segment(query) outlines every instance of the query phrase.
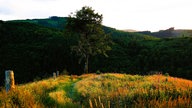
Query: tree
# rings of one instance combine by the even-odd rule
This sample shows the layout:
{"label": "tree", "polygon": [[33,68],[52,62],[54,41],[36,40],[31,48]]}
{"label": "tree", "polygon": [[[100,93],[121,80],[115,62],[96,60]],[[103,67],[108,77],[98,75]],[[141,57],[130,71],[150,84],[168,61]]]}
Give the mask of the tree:
{"label": "tree", "polygon": [[72,47],[72,50],[76,52],[79,56],[80,57],[79,62],[80,63],[83,59],[85,64],[84,70],[86,74],[87,72],[88,74],[89,59],[90,57],[98,54],[102,54],[106,56],[107,56],[106,52],[110,50],[112,50],[111,49],[110,45],[111,41],[108,35],[105,34],[102,28],[102,22],[103,16],[97,13],[90,7],[84,6],[86,7],[82,7],[82,9],[78,11],[73,15],[70,15],[67,21],[66,28],[66,30],[70,32],[75,33],[78,35],[78,40],[77,44]]}

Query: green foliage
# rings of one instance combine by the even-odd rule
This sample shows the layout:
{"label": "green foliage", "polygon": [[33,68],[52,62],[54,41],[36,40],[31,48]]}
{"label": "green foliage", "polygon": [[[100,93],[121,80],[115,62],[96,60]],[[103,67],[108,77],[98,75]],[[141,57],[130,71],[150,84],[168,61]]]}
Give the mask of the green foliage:
{"label": "green foliage", "polygon": [[165,76],[169,76],[169,73],[165,73]]}
{"label": "green foliage", "polygon": [[101,74],[100,70],[98,70],[97,69],[96,74]]}
{"label": "green foliage", "polygon": [[51,28],[55,28],[58,29],[63,30],[66,24],[67,17],[62,17],[52,16],[52,17],[45,19],[34,19],[20,20],[15,20],[10,22],[25,22],[39,25]]}
{"label": "green foliage", "polygon": [[[57,17],[51,17],[47,19],[22,20],[18,21],[0,21],[0,86],[4,86],[4,72],[9,69],[14,70],[16,83],[23,83],[27,82],[32,81],[36,78],[40,79],[51,76],[53,72],[58,71],[62,72],[65,68],[69,73],[67,74],[82,74],[84,70],[84,64],[79,64],[78,62],[79,56],[75,55],[74,52],[71,52],[71,47],[78,44],[78,34],[76,33],[63,32],[62,30],[66,28],[58,28],[52,25],[62,24],[66,25],[67,18]],[[113,42],[111,49],[107,54],[108,58],[102,55],[91,56],[89,66],[90,67],[89,72],[96,72],[98,69],[102,72],[119,72],[133,74],[139,74],[144,75],[151,71],[162,71],[162,74],[168,73],[172,76],[185,78],[190,79],[192,78],[192,37],[166,38],[160,39],[152,36],[140,34],[141,33],[131,33],[125,32],[108,27],[102,25],[102,28],[106,34],[110,34]],[[43,20],[48,25],[37,23],[41,20]],[[190,31],[184,31],[188,34],[190,34]],[[72,36],[72,34],[76,34]]]}
{"label": "green foliage", "polygon": [[85,72],[88,73],[89,69],[88,71],[89,60],[90,56],[93,56],[98,54],[102,54],[107,56],[106,52],[112,49],[111,48],[109,45],[111,41],[110,42],[109,36],[105,34],[103,30],[101,25],[103,16],[96,13],[95,13],[93,9],[90,7],[85,7],[82,7],[82,9],[76,12],[74,16],[71,16],[68,18],[66,28],[68,32],[77,33],[78,37],[78,41],[77,45],[73,46],[72,49],[73,50],[80,56],[80,62],[82,59],[85,60]]}
{"label": "green foliage", "polygon": [[173,76],[181,77],[190,79],[192,78],[191,69],[190,65],[192,65],[190,61],[191,61],[192,57],[190,54],[191,54],[191,49],[192,45],[190,37],[180,38],[169,38],[154,40],[132,40],[124,38],[118,37],[120,38],[114,39],[114,43],[115,43],[112,47],[112,49],[114,49],[109,52],[109,57],[106,59],[102,57],[100,57],[98,62],[94,64],[98,64],[105,68],[96,67],[95,65],[95,69],[97,70],[113,72],[120,72],[122,71],[126,73],[135,74],[148,74],[148,72],[153,71],[162,71],[164,75],[164,73],[169,72],[170,75]]}
{"label": "green foliage", "polygon": [[69,72],[65,69],[64,69],[61,74],[64,75],[69,75]]}
{"label": "green foliage", "polygon": [[2,22],[0,26],[4,29],[0,29],[0,60],[1,58],[0,65],[0,77],[1,81],[0,85],[3,85],[4,81],[4,71],[9,69],[13,69],[15,73],[15,77],[16,83],[22,83],[30,81],[34,81],[32,80],[37,77],[41,78],[51,76],[53,71],[61,70],[66,69],[70,71],[72,74],[72,71],[76,71],[75,68],[69,68],[71,65],[71,67],[79,63],[75,63],[72,61],[76,58],[72,56],[70,52],[70,44],[73,43],[73,39],[69,40],[68,37],[63,36],[63,32],[59,30],[55,29],[52,29],[44,27],[29,23],[19,22]]}

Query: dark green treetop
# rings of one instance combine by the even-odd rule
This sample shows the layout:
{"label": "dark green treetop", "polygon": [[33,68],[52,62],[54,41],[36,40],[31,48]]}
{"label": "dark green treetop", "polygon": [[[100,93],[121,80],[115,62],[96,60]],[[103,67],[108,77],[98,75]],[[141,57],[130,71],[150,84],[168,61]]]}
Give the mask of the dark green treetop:
{"label": "dark green treetop", "polygon": [[82,9],[78,11],[73,15],[70,15],[67,21],[66,27],[67,31],[69,31],[77,34],[78,36],[78,43],[72,47],[72,50],[76,52],[80,57],[80,61],[84,60],[85,62],[85,66],[84,70],[87,74],[88,72],[88,65],[90,56],[93,56],[98,54],[102,54],[106,56],[107,56],[106,52],[110,50],[112,50],[111,49],[110,45],[111,41],[108,34],[107,36],[102,29],[102,22],[103,16],[97,13],[90,7],[84,6],[86,7],[82,7]]}

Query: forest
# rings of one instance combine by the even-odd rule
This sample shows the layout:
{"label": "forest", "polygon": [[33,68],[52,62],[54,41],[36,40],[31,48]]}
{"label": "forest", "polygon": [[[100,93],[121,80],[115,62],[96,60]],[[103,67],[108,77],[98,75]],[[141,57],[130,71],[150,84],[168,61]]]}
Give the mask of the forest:
{"label": "forest", "polygon": [[[4,86],[4,74],[5,70],[13,70],[15,74],[15,79],[17,84],[24,83],[52,76],[52,73],[56,71],[60,71],[60,73],[64,73],[67,71],[69,75],[74,74],[79,75],[83,74],[83,64],[78,64],[78,57],[71,51],[71,47],[76,43],[77,39],[75,37],[71,37],[65,32],[65,28],[67,17],[58,17],[54,16],[46,19],[34,19],[7,21],[0,21],[0,86]],[[104,73],[109,72],[145,75],[150,74],[157,72],[167,73],[172,76],[188,79],[192,80],[192,39],[189,35],[185,36],[170,37],[162,36],[161,37],[153,36],[153,34],[135,33],[124,32],[110,27],[103,26],[102,28],[106,34],[109,34],[113,42],[111,46],[112,50],[107,53],[109,57],[101,56],[103,55],[92,56],[90,59],[89,72],[94,73],[98,71]]]}

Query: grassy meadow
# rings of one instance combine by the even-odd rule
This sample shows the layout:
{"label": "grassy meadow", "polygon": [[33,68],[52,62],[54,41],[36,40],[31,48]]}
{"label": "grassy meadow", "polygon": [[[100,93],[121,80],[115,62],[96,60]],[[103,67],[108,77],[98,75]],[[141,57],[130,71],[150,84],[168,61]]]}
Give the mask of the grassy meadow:
{"label": "grassy meadow", "polygon": [[112,73],[106,73],[104,74],[86,74],[79,76],[74,75],[70,76],[66,75],[62,75],[56,78],[50,78],[21,85],[17,85],[15,89],[10,91],[7,94],[3,88],[1,89],[0,94],[0,107],[5,108],[5,107],[22,108],[47,108],[45,107],[54,108],[131,108],[152,108],[156,107],[161,108],[192,108],[192,81],[179,78],[171,77],[167,75],[163,75],[159,74],[143,76],[135,75],[122,74]]}

